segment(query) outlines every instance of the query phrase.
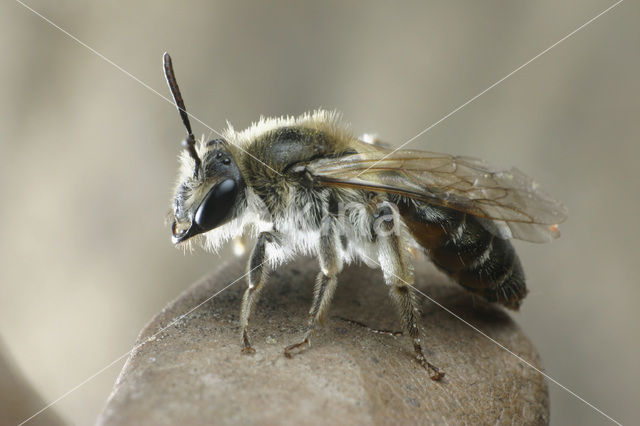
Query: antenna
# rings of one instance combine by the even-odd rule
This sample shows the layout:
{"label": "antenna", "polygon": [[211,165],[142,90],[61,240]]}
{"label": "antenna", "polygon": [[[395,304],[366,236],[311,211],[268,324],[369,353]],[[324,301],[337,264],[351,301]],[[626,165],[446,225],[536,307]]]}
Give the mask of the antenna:
{"label": "antenna", "polygon": [[187,139],[182,141],[182,145],[188,152],[195,162],[194,176],[196,176],[201,165],[201,161],[197,154],[195,147],[195,139],[191,127],[188,114],[177,83],[170,56],[166,51],[163,56],[164,73],[175,103],[188,134]]}

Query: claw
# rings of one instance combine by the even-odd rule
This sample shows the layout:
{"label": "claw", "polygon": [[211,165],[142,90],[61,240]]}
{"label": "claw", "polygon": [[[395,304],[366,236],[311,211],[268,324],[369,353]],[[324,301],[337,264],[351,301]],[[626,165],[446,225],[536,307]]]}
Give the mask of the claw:
{"label": "claw", "polygon": [[422,352],[421,348],[417,347],[420,353],[416,356],[416,360],[420,363],[420,365],[428,371],[431,379],[435,381],[441,380],[445,375],[445,373],[440,371],[437,367],[427,361]]}
{"label": "claw", "polygon": [[244,346],[241,351],[243,354],[250,355],[255,353],[256,352],[254,348],[250,346]]}
{"label": "claw", "polygon": [[[424,359],[424,357],[419,356],[418,355],[417,360],[429,373],[430,378],[435,381],[440,381],[445,376],[445,372],[440,371],[438,368]],[[430,373],[432,372],[433,374]]]}
{"label": "claw", "polygon": [[290,352],[292,351],[299,348],[304,345],[310,346],[310,340],[308,337],[297,343],[286,347],[284,350],[284,354],[287,358],[291,359],[293,357],[293,353]]}
{"label": "claw", "polygon": [[248,335],[248,333],[246,327],[243,331],[242,336],[242,341],[243,345],[242,352],[244,354],[254,354],[255,350],[251,345]]}
{"label": "claw", "polygon": [[430,378],[435,381],[440,381],[443,377],[444,379],[445,374],[444,372],[436,371],[434,375],[430,375]]}

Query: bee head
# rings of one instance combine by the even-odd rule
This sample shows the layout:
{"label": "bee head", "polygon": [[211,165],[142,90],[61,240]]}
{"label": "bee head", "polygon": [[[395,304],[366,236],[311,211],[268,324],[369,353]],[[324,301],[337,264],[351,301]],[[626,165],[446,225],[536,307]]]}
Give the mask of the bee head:
{"label": "bee head", "polygon": [[238,206],[242,204],[246,186],[227,142],[222,139],[214,139],[197,147],[191,128],[188,116],[174,74],[170,56],[165,52],[164,57],[165,75],[183,122],[187,131],[187,138],[182,144],[185,150],[181,158],[182,162],[181,175],[174,195],[172,213],[173,219],[171,227],[173,244],[178,244],[192,237],[206,232],[225,224],[235,217]]}

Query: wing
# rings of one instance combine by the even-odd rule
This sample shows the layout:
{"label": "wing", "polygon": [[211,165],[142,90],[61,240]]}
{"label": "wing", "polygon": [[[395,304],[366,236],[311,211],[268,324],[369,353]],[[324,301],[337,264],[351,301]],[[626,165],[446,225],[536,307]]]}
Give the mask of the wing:
{"label": "wing", "polygon": [[536,182],[517,169],[499,170],[478,159],[414,150],[399,150],[395,152],[360,142],[363,146],[358,145],[359,153],[336,158],[322,158],[303,165],[305,172],[320,184],[390,193],[435,205],[462,211],[475,216],[492,220],[497,225],[499,234],[505,238],[515,238],[535,242],[547,242],[559,236],[558,224],[565,220],[567,215],[566,208],[543,191]]}

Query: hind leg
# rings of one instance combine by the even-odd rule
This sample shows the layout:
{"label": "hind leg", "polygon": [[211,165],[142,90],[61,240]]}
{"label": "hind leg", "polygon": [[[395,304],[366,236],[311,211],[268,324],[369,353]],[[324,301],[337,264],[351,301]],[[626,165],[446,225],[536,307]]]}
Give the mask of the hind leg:
{"label": "hind leg", "polygon": [[413,280],[412,268],[408,261],[406,245],[394,226],[395,217],[392,209],[389,204],[383,203],[377,215],[376,224],[379,228],[376,233],[379,250],[379,261],[383,271],[386,283],[390,286],[390,295],[397,307],[401,320],[403,328],[412,341],[417,360],[423,367],[429,371],[430,377],[434,380],[439,380],[445,375],[437,367],[428,362],[423,352],[421,341],[421,332],[419,324],[420,314],[415,294],[411,287]]}

